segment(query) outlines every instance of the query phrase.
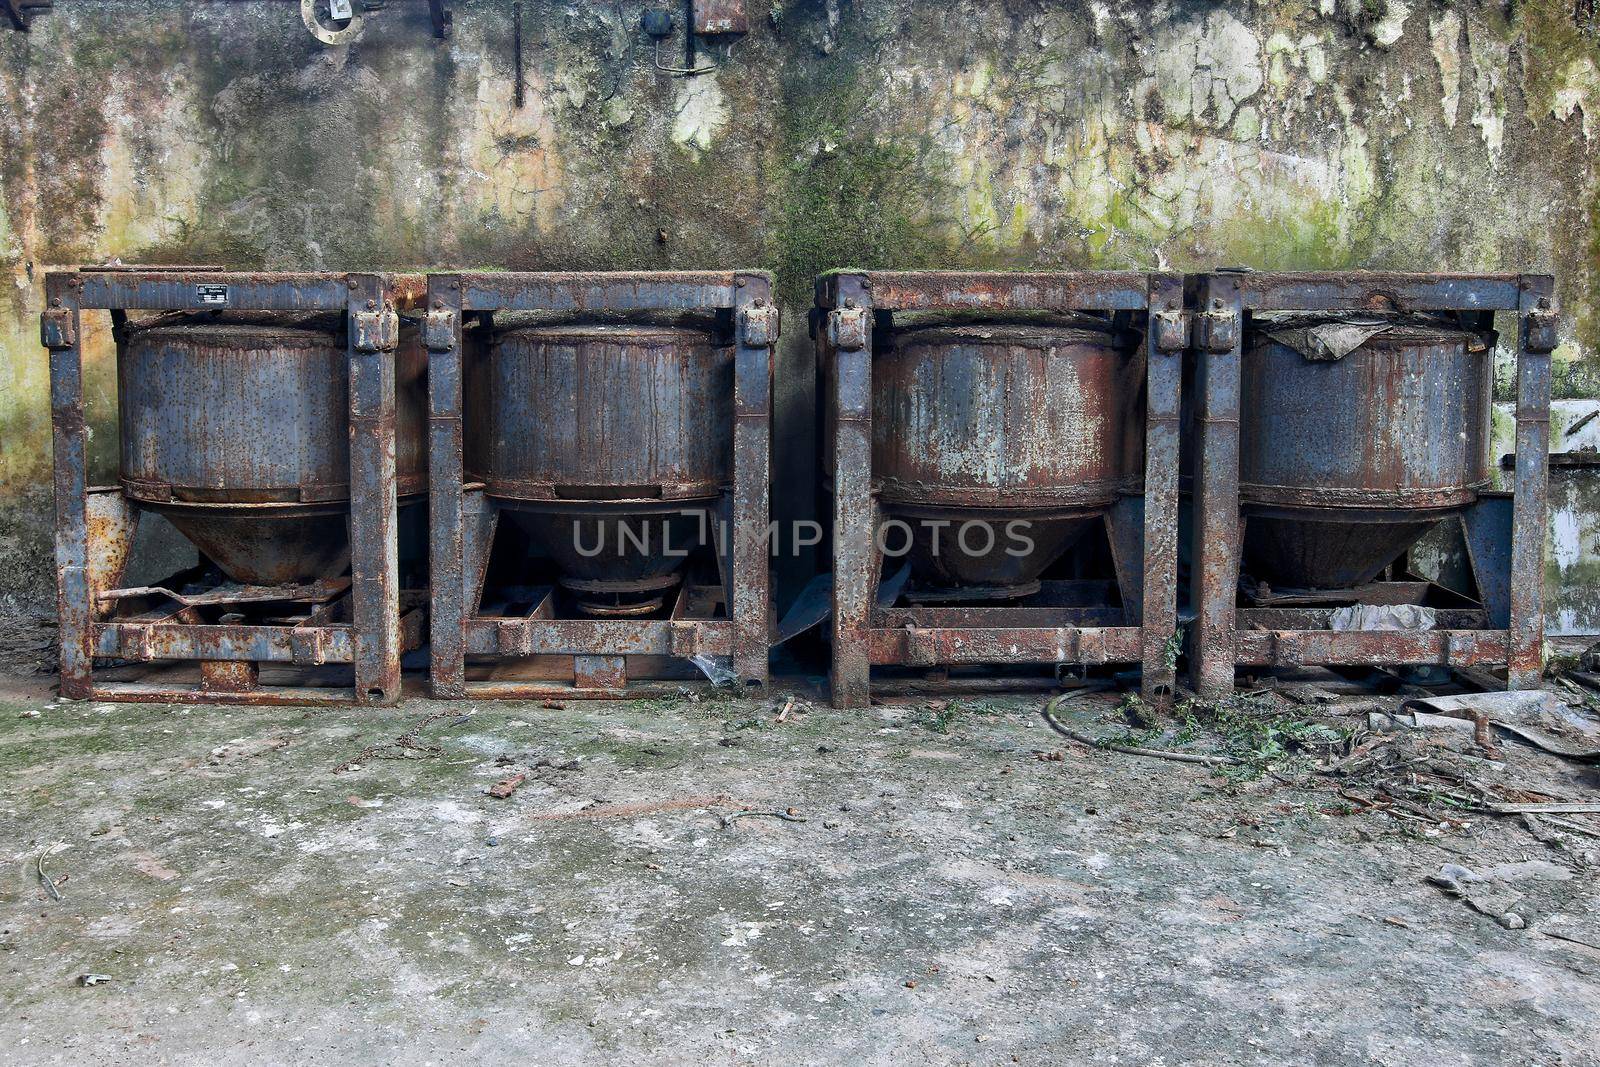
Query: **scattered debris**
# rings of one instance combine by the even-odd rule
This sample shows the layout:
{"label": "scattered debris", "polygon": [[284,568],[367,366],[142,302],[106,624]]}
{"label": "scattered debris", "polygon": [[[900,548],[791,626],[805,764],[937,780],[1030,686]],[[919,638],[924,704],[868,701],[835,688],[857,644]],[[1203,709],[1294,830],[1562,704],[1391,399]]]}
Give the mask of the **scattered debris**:
{"label": "scattered debris", "polygon": [[1088,747],[1105,749],[1126,754],[1152,757],[1208,766],[1227,766],[1239,762],[1230,757],[1171,751],[1119,744],[1101,740],[1062,724],[1054,716],[1055,708],[1085,691],[1080,690],[1052,698],[1040,712],[1050,727],[1058,733]]}
{"label": "scattered debris", "polygon": [[1497,751],[1490,735],[1490,725],[1555,755],[1582,761],[1600,761],[1600,723],[1593,722],[1573,711],[1562,698],[1546,690],[1522,690],[1411,698],[1400,710],[1422,709],[1443,715],[1470,719],[1478,726],[1477,741],[1486,752]]}
{"label": "scattered debris", "polygon": [[790,822],[808,822],[807,818],[799,814],[796,808],[791,807],[784,810],[758,810],[748,809],[721,815],[720,829],[727,829],[738,819],[748,817],[769,817]]}
{"label": "scattered debris", "polygon": [[527,780],[527,774],[519,772],[504,779],[489,787],[486,792],[489,796],[498,799],[507,799]]}
{"label": "scattered debris", "polygon": [[42,713],[36,709],[23,710],[19,715],[19,718],[28,719],[39,718]]}
{"label": "scattered debris", "polygon": [[77,976],[76,982],[79,986],[90,987],[111,982],[115,980],[113,976],[97,973],[88,973]]}
{"label": "scattered debris", "polygon": [[273,737],[258,739],[237,738],[211,750],[206,763],[211,766],[223,766],[285,748],[293,743],[293,738],[281,735]]}
{"label": "scattered debris", "polygon": [[790,696],[785,702],[775,721],[781,723],[786,722],[789,714],[795,703],[794,697]]}
{"label": "scattered debris", "polygon": [[44,860],[63,842],[55,842],[41,852],[36,861],[36,866],[38,877],[54,901],[59,902],[63,899],[55,883],[45,871]]}
{"label": "scattered debris", "polygon": [[556,710],[565,710],[566,704],[561,701],[553,699],[545,699],[540,706],[545,709]]}
{"label": "scattered debris", "polygon": [[1567,881],[1574,877],[1573,870],[1546,860],[1531,860],[1497,865],[1478,872],[1459,864],[1448,863],[1427,880],[1450,895],[1458,897],[1479,913],[1493,918],[1508,929],[1523,929],[1527,922],[1522,914],[1512,910],[1524,897],[1524,893],[1515,888],[1515,884],[1531,881]]}
{"label": "scattered debris", "polygon": [[455,713],[452,709],[432,713],[412,726],[410,730],[391,741],[375,743],[364,748],[358,754],[335,767],[333,773],[338,774],[353,770],[369,759],[420,759],[436,757],[443,752],[442,746],[422,743],[419,735],[423,729]]}
{"label": "scattered debris", "polygon": [[720,795],[696,796],[663,801],[616,804],[597,803],[576,811],[547,812],[535,814],[530,818],[537,821],[593,820],[612,818],[630,818],[666,812],[718,807],[731,803],[731,797]]}
{"label": "scattered debris", "polygon": [[1600,803],[1566,802],[1532,803],[1491,804],[1485,809],[1495,814],[1509,815],[1516,814],[1600,814]]}

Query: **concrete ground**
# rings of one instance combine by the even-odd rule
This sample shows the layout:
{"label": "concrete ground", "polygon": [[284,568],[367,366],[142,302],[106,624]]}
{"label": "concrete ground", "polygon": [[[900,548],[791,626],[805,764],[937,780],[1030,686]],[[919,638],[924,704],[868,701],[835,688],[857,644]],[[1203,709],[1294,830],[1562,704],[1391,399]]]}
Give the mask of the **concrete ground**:
{"label": "concrete ground", "polygon": [[[1600,1064],[1600,895],[1594,876],[1600,817],[1568,817],[1591,832],[1531,833],[1518,819],[1367,803],[1361,785],[1305,773],[1303,760],[1218,770],[1073,744],[1043,722],[1037,698],[910,704],[848,714],[800,701],[778,722],[784,701],[460,705],[415,701],[392,711],[58,703],[40,684],[0,697],[0,832],[10,856],[0,907],[0,992],[7,1062],[404,1063],[496,1058],[541,1064],[656,1063]],[[1594,796],[1597,773],[1512,744],[1499,768],[1472,754],[1470,733],[1386,742],[1539,784],[1545,795]],[[1523,929],[1510,929],[1426,881],[1447,862],[1474,868],[1525,859],[1552,876],[1519,884]],[[1073,702],[1059,717],[1096,734],[1126,733],[1111,697]],[[485,790],[518,772],[528,779],[505,800]],[[1171,737],[1201,749],[1219,737]]]}

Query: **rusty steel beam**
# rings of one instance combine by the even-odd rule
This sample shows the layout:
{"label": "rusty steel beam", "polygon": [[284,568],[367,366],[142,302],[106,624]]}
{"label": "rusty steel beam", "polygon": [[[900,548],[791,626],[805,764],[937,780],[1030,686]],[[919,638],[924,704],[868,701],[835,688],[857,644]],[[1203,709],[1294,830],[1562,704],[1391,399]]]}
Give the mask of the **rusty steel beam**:
{"label": "rusty steel beam", "polygon": [[41,341],[49,351],[54,466],[55,540],[58,573],[57,604],[61,695],[80,700],[89,696],[93,671],[91,625],[94,617],[88,568],[88,552],[86,448],[88,435],[84,406],[79,294],[76,275],[52,272],[45,279],[46,307],[41,320]]}
{"label": "rusty steel beam", "polygon": [[737,277],[733,272],[686,271],[670,272],[483,273],[442,276],[445,287],[455,283],[461,311],[596,311],[717,308],[734,308],[738,299]]}
{"label": "rusty steel beam", "polygon": [[429,352],[430,572],[431,625],[430,682],[435,698],[459,698],[465,695],[465,639],[466,615],[477,599],[468,604],[468,577],[464,563],[464,474],[462,412],[463,353],[461,277],[454,275],[433,275],[429,277],[424,342]]}
{"label": "rusty steel beam", "polygon": [[834,427],[832,640],[831,693],[833,707],[842,708],[867,707],[870,697],[870,640],[868,632],[878,581],[879,558],[875,545],[877,510],[871,486],[872,394],[871,382],[873,294],[867,277],[858,273],[831,276],[833,303],[827,315],[824,343],[832,365]]}
{"label": "rusty steel beam", "polygon": [[348,276],[341,274],[208,271],[198,272],[122,269],[105,271],[87,268],[75,275],[81,290],[81,304],[84,308],[159,310],[343,310],[348,304]]}
{"label": "rusty steel beam", "polygon": [[400,650],[396,464],[396,401],[395,356],[399,327],[396,311],[381,279],[374,275],[351,275],[347,283],[350,378],[349,390],[352,605],[356,645],[355,668],[358,702],[383,706],[397,701],[400,691]]}
{"label": "rusty steel beam", "polygon": [[1553,279],[1548,276],[1531,276],[1524,280],[1517,303],[1518,325],[1515,470],[1513,484],[1509,646],[1507,664],[1509,689],[1535,689],[1542,685],[1544,629],[1544,569],[1547,532],[1549,424],[1551,392],[1551,354],[1556,342],[1556,313]]}
{"label": "rusty steel beam", "polygon": [[1238,272],[1225,272],[1234,281],[1243,309],[1250,311],[1297,311],[1331,309],[1398,311],[1510,310],[1516,308],[1523,275],[1511,274],[1417,273],[1349,271],[1319,272]]}
{"label": "rusty steel beam", "polygon": [[1472,666],[1505,663],[1508,646],[1507,631],[1485,630],[1374,631],[1293,630],[1289,631],[1241,631],[1237,636],[1237,663],[1250,666],[1296,667],[1307,665],[1358,666],[1435,664],[1457,666]]}
{"label": "rusty steel beam", "polygon": [[1182,361],[1189,342],[1183,279],[1178,275],[1160,274],[1148,277],[1146,348],[1147,373],[1143,510],[1143,556],[1139,582],[1141,650],[1141,692],[1148,701],[1160,702],[1169,698],[1175,688],[1175,656],[1168,651],[1177,634],[1178,495]]}
{"label": "rusty steel beam", "polygon": [[658,680],[627,678],[623,687],[609,686],[581,686],[560,681],[511,680],[468,681],[465,687],[466,696],[472,699],[515,700],[550,700],[554,701],[583,700],[656,699],[682,699],[686,693],[707,694],[714,692],[714,688],[709,682],[690,680]]}
{"label": "rusty steel beam", "polygon": [[737,624],[724,620],[654,620],[497,618],[473,616],[466,623],[466,651],[472,655],[532,656],[537,655],[604,656],[629,655],[658,655],[685,658],[695,654],[734,655],[738,637]]}
{"label": "rusty steel beam", "polygon": [[1197,614],[1189,635],[1190,685],[1202,698],[1214,699],[1232,692],[1235,660],[1234,617],[1240,553],[1239,506],[1239,429],[1242,323],[1237,274],[1207,277],[1201,285],[1194,324],[1196,458],[1193,501],[1194,558],[1191,601]]}
{"label": "rusty steel beam", "polygon": [[737,274],[735,280],[734,470],[731,509],[731,588],[728,594],[728,614],[734,620],[733,669],[744,689],[767,684],[771,629],[770,548],[769,544],[771,407],[773,372],[772,352],[779,333],[779,312],[773,299],[771,278],[762,274]]}
{"label": "rusty steel beam", "polygon": [[236,660],[311,665],[355,662],[357,643],[350,626],[307,627],[269,626],[234,624],[137,623],[112,621],[92,623],[95,656],[145,662],[176,660]]}
{"label": "rusty steel beam", "polygon": [[874,665],[902,665],[919,666],[1026,663],[1092,665],[1139,661],[1143,652],[1141,627],[1076,628],[1070,627],[1007,627],[983,628],[913,628],[893,630],[877,628],[866,630],[869,662]]}
{"label": "rusty steel beam", "polygon": [[1012,311],[1141,310],[1146,306],[1150,274],[1141,271],[1054,273],[933,271],[910,272],[874,271],[861,273],[839,272],[822,275],[817,282],[818,306],[830,310],[840,306],[846,299],[861,299],[846,292],[869,291],[874,309],[894,311],[967,310]]}
{"label": "rusty steel beam", "polygon": [[255,689],[226,691],[205,688],[201,683],[190,684],[102,681],[95,684],[90,694],[91,699],[130,703],[211,704],[224,703],[254,706],[294,706],[325,707],[347,705],[355,702],[355,692],[348,688],[292,686],[259,686]]}

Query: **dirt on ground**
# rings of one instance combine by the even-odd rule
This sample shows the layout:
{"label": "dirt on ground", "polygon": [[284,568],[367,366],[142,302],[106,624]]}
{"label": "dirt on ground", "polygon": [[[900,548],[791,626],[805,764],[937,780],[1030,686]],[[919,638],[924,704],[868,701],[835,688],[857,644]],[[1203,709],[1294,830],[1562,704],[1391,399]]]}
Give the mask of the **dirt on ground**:
{"label": "dirt on ground", "polygon": [[[559,1064],[661,1063],[1600,1064],[1600,815],[1495,810],[1596,798],[1597,766],[1468,728],[1371,725],[1401,699],[1306,690],[1157,713],[1115,693],[1087,693],[1042,714],[1043,698],[921,700],[834,712],[807,689],[754,701],[527,704],[411,701],[395,711],[60,703],[37,683],[16,682],[0,705],[0,826],[10,857],[0,908],[0,989],[9,1062],[380,1063],[472,1059]],[[1109,750],[1106,743],[1210,761]],[[1582,693],[1571,696],[1573,715],[1592,717]]]}

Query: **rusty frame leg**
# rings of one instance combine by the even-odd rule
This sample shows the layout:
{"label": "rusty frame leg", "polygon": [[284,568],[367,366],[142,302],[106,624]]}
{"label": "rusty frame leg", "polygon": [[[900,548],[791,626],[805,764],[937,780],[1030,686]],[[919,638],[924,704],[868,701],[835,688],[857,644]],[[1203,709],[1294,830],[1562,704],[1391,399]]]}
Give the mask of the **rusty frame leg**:
{"label": "rusty frame leg", "polygon": [[1518,313],[1516,432],[1511,558],[1510,625],[1508,647],[1508,689],[1538,689],[1542,683],[1544,630],[1543,603],[1547,518],[1549,415],[1551,392],[1551,352],[1555,346],[1555,313],[1552,278],[1545,276],[1523,278]]}
{"label": "rusty frame leg", "polygon": [[619,696],[625,695],[628,683],[626,669],[626,657],[618,655],[576,655],[572,657],[574,673],[574,686],[579,689],[617,690]]}
{"label": "rusty frame leg", "polygon": [[468,578],[465,572],[464,554],[462,390],[463,341],[460,277],[434,274],[430,279],[424,337],[429,353],[429,447],[431,691],[436,698],[461,698],[465,696],[465,640]]}
{"label": "rusty frame leg", "polygon": [[1191,632],[1190,659],[1191,685],[1203,699],[1219,699],[1232,693],[1234,684],[1236,591],[1239,568],[1239,477],[1242,310],[1236,279],[1226,274],[1204,278],[1194,319],[1196,429],[1198,433],[1194,483],[1193,603],[1197,614]]}
{"label": "rusty frame leg", "polygon": [[1182,277],[1168,275],[1152,276],[1149,294],[1147,341],[1147,400],[1143,524],[1143,561],[1141,581],[1142,694],[1149,701],[1169,700],[1175,684],[1175,658],[1170,647],[1177,630],[1177,558],[1179,435],[1182,358],[1188,342]]}
{"label": "rusty frame leg", "polygon": [[866,707],[871,696],[868,634],[877,581],[873,498],[871,482],[871,332],[873,311],[871,294],[863,275],[842,275],[837,278],[837,306],[827,315],[827,342],[833,358],[834,454],[832,663],[830,676],[832,703],[837,708]]}
{"label": "rusty frame leg", "polygon": [[77,279],[74,275],[52,273],[46,279],[47,307],[41,319],[41,341],[49,350],[55,510],[55,543],[58,568],[57,599],[60,651],[60,692],[65,697],[84,700],[93,693],[92,625],[93,613],[88,568],[87,488],[86,454],[87,432],[84,409],[80,319]]}
{"label": "rusty frame leg", "polygon": [[394,354],[398,338],[398,319],[384,280],[377,275],[350,275],[348,308],[351,526],[352,610],[356,644],[354,663],[356,703],[371,705],[393,704],[401,692],[395,429],[396,425],[396,388]]}
{"label": "rusty frame leg", "polygon": [[769,526],[770,504],[770,442],[773,346],[777,331],[777,311],[773,303],[769,278],[759,274],[736,274],[735,322],[737,335],[734,394],[734,469],[731,514],[732,591],[728,609],[733,629],[732,666],[742,689],[763,686],[768,682],[771,601]]}
{"label": "rusty frame leg", "polygon": [[253,661],[241,660],[203,660],[200,665],[202,676],[201,691],[225,696],[251,693],[259,689],[259,665]]}

